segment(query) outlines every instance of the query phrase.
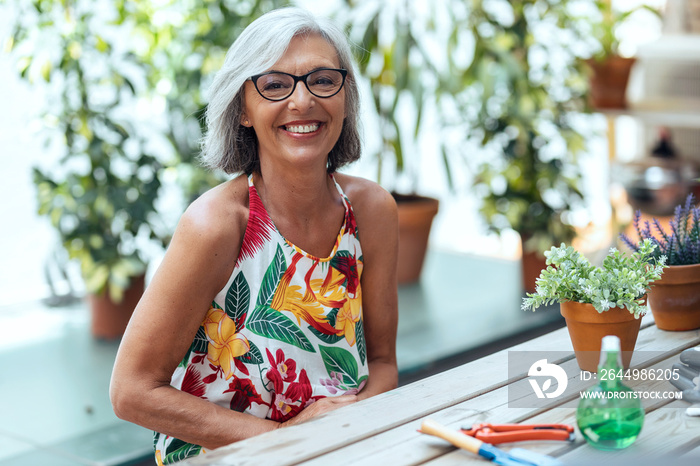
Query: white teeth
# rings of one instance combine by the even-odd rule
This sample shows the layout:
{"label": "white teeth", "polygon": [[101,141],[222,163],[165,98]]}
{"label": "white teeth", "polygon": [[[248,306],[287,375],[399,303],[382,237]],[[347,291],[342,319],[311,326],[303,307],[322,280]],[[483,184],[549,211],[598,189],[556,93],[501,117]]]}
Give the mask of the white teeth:
{"label": "white teeth", "polygon": [[309,124],[311,125],[307,125],[287,126],[285,127],[287,131],[295,133],[308,133],[316,131],[319,127],[319,124]]}

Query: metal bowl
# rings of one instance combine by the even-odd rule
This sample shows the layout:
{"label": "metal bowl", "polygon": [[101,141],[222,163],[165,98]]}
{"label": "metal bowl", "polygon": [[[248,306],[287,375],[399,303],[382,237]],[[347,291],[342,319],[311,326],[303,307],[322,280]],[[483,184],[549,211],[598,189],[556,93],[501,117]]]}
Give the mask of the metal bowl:
{"label": "metal bowl", "polygon": [[634,208],[650,215],[659,216],[665,216],[672,215],[676,206],[683,203],[693,186],[692,177],[692,168],[680,161],[675,160],[655,159],[649,159],[628,163],[620,165],[618,171],[619,180],[626,190],[629,202]]}

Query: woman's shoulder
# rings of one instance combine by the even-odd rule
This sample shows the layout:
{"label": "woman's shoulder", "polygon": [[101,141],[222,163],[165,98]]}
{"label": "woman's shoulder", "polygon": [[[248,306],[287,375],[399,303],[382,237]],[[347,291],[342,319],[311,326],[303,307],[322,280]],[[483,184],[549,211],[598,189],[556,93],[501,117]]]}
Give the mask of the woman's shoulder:
{"label": "woman's shoulder", "polygon": [[359,229],[362,235],[363,249],[370,249],[374,247],[382,248],[398,234],[398,216],[396,203],[392,195],[377,183],[363,178],[342,174],[336,174],[335,177],[349,200]]}
{"label": "woman's shoulder", "polygon": [[354,212],[374,212],[380,215],[396,210],[396,204],[392,195],[376,182],[363,178],[339,173],[333,175],[352,204]]}
{"label": "woman's shoulder", "polygon": [[204,241],[218,241],[223,240],[228,241],[243,237],[248,217],[248,190],[247,177],[242,175],[223,183],[209,190],[193,201],[183,214],[177,228]]}

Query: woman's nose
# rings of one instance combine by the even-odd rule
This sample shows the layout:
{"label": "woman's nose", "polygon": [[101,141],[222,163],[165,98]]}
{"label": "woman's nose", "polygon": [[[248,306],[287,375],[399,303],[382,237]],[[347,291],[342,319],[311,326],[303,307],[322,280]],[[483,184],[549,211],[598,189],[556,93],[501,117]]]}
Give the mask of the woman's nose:
{"label": "woman's nose", "polygon": [[303,81],[299,81],[296,86],[293,92],[288,98],[288,104],[290,109],[295,108],[302,110],[313,106],[315,97],[310,92]]}

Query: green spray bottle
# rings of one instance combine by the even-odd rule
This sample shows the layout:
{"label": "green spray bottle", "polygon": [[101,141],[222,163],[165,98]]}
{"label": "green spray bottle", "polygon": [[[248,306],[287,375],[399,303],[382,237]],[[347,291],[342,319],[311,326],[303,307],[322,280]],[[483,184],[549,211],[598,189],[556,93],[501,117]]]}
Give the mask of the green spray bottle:
{"label": "green spray bottle", "polygon": [[641,431],[644,419],[644,410],[636,392],[632,389],[622,384],[624,371],[621,359],[620,341],[617,336],[606,336],[602,339],[600,359],[597,376],[598,384],[590,388],[581,396],[576,415],[578,427],[589,445],[599,450],[616,450],[625,448],[633,444]]}

